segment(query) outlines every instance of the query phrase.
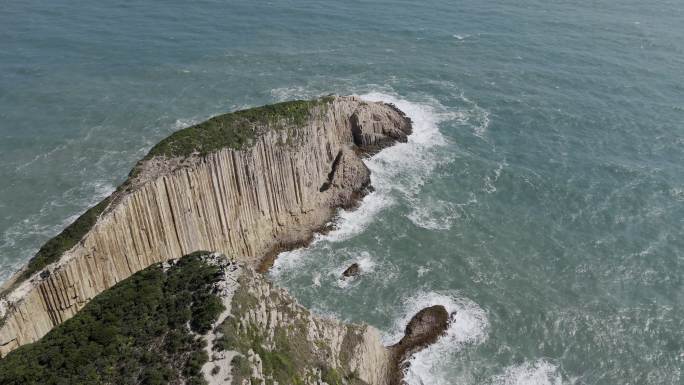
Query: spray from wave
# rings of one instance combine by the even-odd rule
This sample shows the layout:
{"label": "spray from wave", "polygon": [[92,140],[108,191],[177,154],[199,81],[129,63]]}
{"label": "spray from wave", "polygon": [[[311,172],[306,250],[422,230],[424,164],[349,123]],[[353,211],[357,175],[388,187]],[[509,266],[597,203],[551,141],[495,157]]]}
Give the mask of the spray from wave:
{"label": "spray from wave", "polygon": [[433,305],[443,305],[452,316],[451,323],[446,334],[434,344],[415,354],[409,359],[410,365],[404,377],[408,385],[450,385],[456,383],[478,383],[486,385],[563,385],[563,379],[558,367],[549,361],[541,359],[507,367],[503,372],[481,381],[473,381],[473,379],[455,379],[453,371],[455,355],[471,346],[483,344],[488,338],[490,325],[486,313],[479,305],[455,292],[421,292],[403,300],[403,307],[391,330],[382,339],[387,346],[396,342],[403,336],[405,327],[413,316],[420,310]]}

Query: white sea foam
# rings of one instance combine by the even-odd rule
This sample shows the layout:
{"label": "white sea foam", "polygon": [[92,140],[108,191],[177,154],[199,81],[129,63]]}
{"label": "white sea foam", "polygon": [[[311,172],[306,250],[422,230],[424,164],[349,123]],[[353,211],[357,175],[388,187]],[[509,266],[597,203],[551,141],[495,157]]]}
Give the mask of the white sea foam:
{"label": "white sea foam", "polygon": [[380,101],[394,104],[411,118],[413,122],[413,132],[409,137],[407,143],[399,143],[382,151],[367,161],[367,165],[371,169],[373,186],[381,193],[388,193],[394,189],[408,195],[416,195],[425,181],[441,160],[429,149],[433,147],[447,144],[439,129],[438,124],[454,117],[448,113],[435,100],[434,104],[415,103],[386,94],[380,93],[370,93],[361,96],[364,100],[375,101]]}
{"label": "white sea foam", "polygon": [[15,171],[19,172],[32,165],[38,161],[47,159],[57,152],[67,149],[67,144],[62,144],[55,147],[46,153],[42,153],[37,155],[29,161],[20,165],[16,166]]}
{"label": "white sea foam", "polygon": [[436,343],[412,356],[410,360],[410,366],[405,377],[409,385],[418,385],[429,384],[433,385],[450,384],[450,379],[444,374],[444,369],[452,363],[452,355],[467,346],[480,344],[487,339],[489,324],[485,312],[474,302],[455,293],[445,292],[422,292],[405,299],[401,316],[395,322],[391,331],[383,337],[384,343],[389,344],[396,343],[403,335],[405,327],[412,317],[423,308],[435,305],[443,305],[449,313],[453,315],[451,324],[445,336],[441,337]]}
{"label": "white sea foam", "polygon": [[280,102],[295,99],[310,99],[321,95],[313,89],[307,88],[303,86],[294,86],[292,87],[287,87],[275,88],[271,90],[271,96],[278,102]]}
{"label": "white sea foam", "polygon": [[[360,275],[365,275],[374,272],[377,265],[373,256],[366,251],[362,251],[357,258],[345,261],[341,266],[338,266],[329,273],[334,277],[341,277],[342,273],[353,263],[358,263],[360,270]],[[356,277],[350,277],[348,278],[338,279],[338,286],[342,288],[348,287],[350,283],[356,280]]]}
{"label": "white sea foam", "polygon": [[561,375],[558,370],[558,367],[545,360],[541,359],[534,362],[526,362],[520,365],[513,366],[506,368],[503,374],[494,377],[487,383],[491,385],[560,385],[563,383]]}
{"label": "white sea foam", "polygon": [[176,119],[176,120],[173,125],[173,130],[175,131],[183,129],[194,125],[206,119],[196,118],[190,118],[188,119]]}
{"label": "white sea foam", "polygon": [[[0,236],[0,254],[17,256],[15,260],[4,261],[0,265],[2,271],[0,275],[0,284],[14,272],[18,270],[24,265],[26,260],[37,252],[38,248],[32,245],[21,248],[17,251],[17,246],[26,243],[26,239],[42,238],[46,239],[52,237],[64,228],[72,223],[89,207],[93,206],[114,191],[114,187],[109,181],[95,180],[67,190],[57,197],[43,205],[38,212],[31,215],[7,228]],[[82,208],[79,212],[67,216],[58,223],[46,223],[55,210],[66,205],[66,202],[77,205]]]}
{"label": "white sea foam", "polygon": [[496,168],[493,170],[492,175],[485,175],[484,180],[484,185],[483,189],[486,193],[491,194],[497,191],[497,189],[495,185],[501,175],[504,167],[508,165],[505,161],[498,164]]}
{"label": "white sea foam", "polygon": [[367,273],[373,272],[375,270],[376,264],[375,259],[367,252],[362,252],[360,257],[356,260],[356,263],[358,263],[361,269],[362,274]]}
{"label": "white sea foam", "polygon": [[[282,272],[289,271],[293,270],[302,265],[304,259],[308,254],[309,248],[303,248],[297,249],[280,253],[274,262],[273,267],[269,270],[269,274],[275,277],[279,276]],[[315,239],[312,245],[317,241]],[[316,284],[315,280],[313,284]],[[318,282],[320,285],[320,280]]]}
{"label": "white sea foam", "polygon": [[470,107],[463,115],[461,122],[469,124],[473,129],[473,135],[485,141],[490,123],[490,115],[489,111],[481,107],[475,102],[469,99],[462,94],[461,94],[459,98]]}
{"label": "white sea foam", "polygon": [[676,200],[682,202],[680,201],[684,201],[684,188],[680,187],[676,187],[678,188],[672,188],[670,191],[670,195]]}
{"label": "white sea foam", "polygon": [[435,201],[431,201],[415,206],[414,207],[407,217],[417,226],[430,230],[448,230],[452,227],[452,222],[460,217],[457,206],[441,200],[437,200]]}
{"label": "white sea foam", "polygon": [[337,229],[330,233],[328,239],[332,241],[347,239],[363,231],[379,212],[395,203],[393,192],[397,192],[407,198],[411,198],[419,193],[420,189],[434,169],[439,164],[440,160],[430,149],[436,146],[443,146],[446,142],[439,130],[438,123],[455,118],[437,103],[431,104],[424,104],[411,102],[388,94],[375,92],[361,95],[364,100],[373,101],[380,101],[394,104],[411,118],[413,122],[413,131],[409,138],[407,143],[399,143],[382,151],[365,162],[371,171],[372,184],[376,190],[365,198],[357,210],[350,212],[343,212],[340,216]]}
{"label": "white sea foam", "polygon": [[474,124],[474,135],[478,137],[483,138],[486,133],[490,123],[489,114],[488,110],[481,109],[478,105],[478,110],[475,110],[480,114],[475,116],[478,120],[478,124]]}
{"label": "white sea foam", "polygon": [[[335,220],[335,225],[333,230],[326,234],[315,239],[317,240],[324,240],[334,242],[345,240],[357,235],[365,230],[368,226],[381,211],[386,208],[393,205],[395,201],[393,197],[376,187],[376,191],[373,192],[364,197],[360,206],[355,210],[339,210],[338,214]],[[373,186],[377,186],[374,181]]]}
{"label": "white sea foam", "polygon": [[[85,183],[85,190],[89,192],[85,194],[81,193],[83,198],[78,200],[80,205],[88,208],[95,205],[105,198],[113,193],[115,189],[114,185],[108,181],[102,180],[96,180]],[[79,213],[67,219],[63,225],[67,225],[71,223],[83,213]],[[79,191],[84,187],[79,187]]]}
{"label": "white sea foam", "polygon": [[315,287],[320,287],[321,285],[321,274],[319,273],[314,273],[313,277],[312,278],[312,286]]}

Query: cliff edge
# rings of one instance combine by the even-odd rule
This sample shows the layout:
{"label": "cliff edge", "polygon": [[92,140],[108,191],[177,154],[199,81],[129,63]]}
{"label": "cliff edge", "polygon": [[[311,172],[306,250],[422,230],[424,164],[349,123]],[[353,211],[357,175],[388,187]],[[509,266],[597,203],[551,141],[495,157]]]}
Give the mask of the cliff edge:
{"label": "cliff edge", "polygon": [[251,267],[257,266],[275,252],[304,244],[331,219],[337,208],[352,206],[370,185],[370,173],[360,158],[398,141],[405,141],[411,130],[411,122],[401,111],[388,104],[366,102],[356,97],[331,96],[309,101],[294,101],[222,115],[177,132],[160,142],[131,172],[128,179],[109,197],[85,213],[56,237],[47,242],[29,264],[4,285],[0,301],[0,357],[22,345],[38,340],[56,326],[73,316],[98,294],[152,264],[178,258],[197,250],[213,250],[229,255]]}

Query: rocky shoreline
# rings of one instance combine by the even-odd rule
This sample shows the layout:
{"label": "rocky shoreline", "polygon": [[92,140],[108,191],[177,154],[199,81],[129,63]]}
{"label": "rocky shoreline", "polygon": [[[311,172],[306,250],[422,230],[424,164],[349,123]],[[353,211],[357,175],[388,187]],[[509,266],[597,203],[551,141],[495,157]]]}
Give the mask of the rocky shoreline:
{"label": "rocky shoreline", "polygon": [[[311,101],[294,101],[223,115],[180,131],[163,140],[131,171],[129,179],[110,196],[49,242],[27,266],[4,285],[0,305],[0,356],[4,356],[18,347],[37,340],[74,315],[98,294],[153,264],[176,259],[198,250],[212,250],[229,256],[250,271],[255,268],[265,272],[279,252],[307,245],[316,231],[323,231],[337,209],[353,207],[370,189],[370,172],[363,162],[363,158],[397,142],[405,142],[411,131],[411,120],[390,104],[366,102],[356,97],[329,96]],[[438,310],[423,314],[400,343],[371,360],[378,367],[349,369],[363,372],[363,384],[400,383],[402,362],[414,351],[434,341],[444,325]],[[379,334],[375,330],[372,337],[363,337],[373,351],[378,350]],[[433,333],[414,331],[431,322]]]}

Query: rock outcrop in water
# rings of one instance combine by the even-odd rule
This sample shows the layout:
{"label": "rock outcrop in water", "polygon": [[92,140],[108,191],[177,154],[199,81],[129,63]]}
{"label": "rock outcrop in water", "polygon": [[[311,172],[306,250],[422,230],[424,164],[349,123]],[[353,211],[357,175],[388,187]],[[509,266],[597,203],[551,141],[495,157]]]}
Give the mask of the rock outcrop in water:
{"label": "rock outcrop in water", "polygon": [[345,278],[355,277],[359,275],[361,273],[361,269],[358,263],[354,263],[348,267],[342,274],[342,277]]}
{"label": "rock outcrop in water", "polygon": [[221,116],[181,131],[162,141],[135,167],[127,181],[114,193],[41,249],[35,260],[6,284],[0,303],[0,357],[22,345],[35,341],[72,316],[98,294],[150,265],[200,250],[219,251],[255,267],[271,252],[303,244],[334,215],[336,208],[352,206],[369,186],[369,171],[359,157],[364,153],[372,153],[397,141],[404,141],[411,130],[410,120],[392,105],[365,102],[355,97],[329,97],[310,102],[292,102]]}
{"label": "rock outcrop in water", "polygon": [[450,317],[448,311],[441,305],[435,305],[423,309],[413,316],[405,328],[405,335],[399,342],[389,348],[390,352],[390,374],[389,381],[390,385],[400,385],[403,380],[403,374],[408,365],[407,360],[413,354],[436,342],[439,337],[446,333],[450,322]]}

